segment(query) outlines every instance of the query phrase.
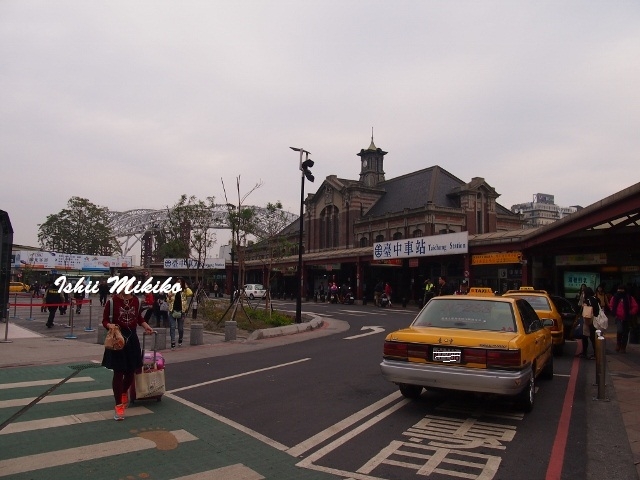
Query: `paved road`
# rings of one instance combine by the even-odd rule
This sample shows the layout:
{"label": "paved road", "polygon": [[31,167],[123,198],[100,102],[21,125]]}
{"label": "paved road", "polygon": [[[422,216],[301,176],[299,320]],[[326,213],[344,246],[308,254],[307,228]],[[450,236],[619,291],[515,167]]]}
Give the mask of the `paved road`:
{"label": "paved road", "polygon": [[[416,402],[407,402],[398,395],[394,386],[382,381],[378,370],[380,341],[385,333],[362,327],[393,329],[410,320],[411,312],[312,304],[307,306],[327,318],[348,319],[349,325],[332,319],[327,331],[315,332],[310,341],[294,342],[284,339],[190,348],[166,353],[169,392],[161,402],[138,402],[123,423],[111,420],[110,374],[102,368],[93,368],[92,360],[100,360],[101,346],[78,342],[76,351],[87,345],[96,350],[64,365],[0,368],[0,420],[7,425],[0,430],[0,477],[20,478],[186,478],[251,479],[324,478],[390,479],[423,478],[430,467],[430,478],[453,478],[450,474],[437,470],[449,459],[442,450],[430,451],[422,439],[443,428],[472,431],[491,423],[495,433],[484,439],[495,444],[467,450],[476,456],[475,466],[467,466],[467,478],[543,478],[550,467],[559,468],[558,478],[599,478],[609,470],[608,478],[631,478],[625,469],[607,470],[607,464],[591,465],[592,447],[606,430],[608,445],[623,427],[606,403],[595,406],[592,400],[593,363],[580,362],[568,356],[558,361],[555,380],[541,383],[534,413],[522,417],[507,404],[469,396],[427,392]],[[569,423],[565,427],[565,445],[558,446],[557,440],[568,391],[573,381],[576,387],[569,403]],[[16,418],[12,418],[37,397],[71,374],[76,375]],[[424,454],[437,455],[438,461],[426,462]],[[472,456],[454,458],[454,462],[469,462]],[[47,338],[57,343],[70,344],[57,338]]]}

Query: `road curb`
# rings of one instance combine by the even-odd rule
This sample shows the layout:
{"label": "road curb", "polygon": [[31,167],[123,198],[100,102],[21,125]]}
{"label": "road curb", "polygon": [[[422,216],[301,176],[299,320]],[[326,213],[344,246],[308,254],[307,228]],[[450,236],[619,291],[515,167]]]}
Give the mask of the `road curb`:
{"label": "road curb", "polygon": [[324,324],[324,320],[320,317],[315,315],[310,315],[312,318],[307,322],[279,327],[275,327],[266,329],[255,330],[247,337],[247,341],[250,341],[296,334],[321,328]]}

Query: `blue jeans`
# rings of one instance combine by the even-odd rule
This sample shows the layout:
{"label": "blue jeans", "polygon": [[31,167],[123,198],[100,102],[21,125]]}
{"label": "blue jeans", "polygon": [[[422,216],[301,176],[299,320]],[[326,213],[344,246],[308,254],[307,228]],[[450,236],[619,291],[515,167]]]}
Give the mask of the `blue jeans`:
{"label": "blue jeans", "polygon": [[178,343],[182,344],[184,332],[184,313],[180,319],[174,318],[170,313],[169,315],[170,327],[170,331],[171,345],[175,347],[175,336],[176,324],[178,331]]}

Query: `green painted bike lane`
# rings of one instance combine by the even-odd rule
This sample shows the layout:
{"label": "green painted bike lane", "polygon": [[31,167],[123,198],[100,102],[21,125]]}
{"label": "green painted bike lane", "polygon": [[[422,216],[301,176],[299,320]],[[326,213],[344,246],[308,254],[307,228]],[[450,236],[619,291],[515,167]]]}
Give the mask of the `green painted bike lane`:
{"label": "green painted bike lane", "polygon": [[[289,480],[330,480],[338,477],[294,466],[299,460],[224,423],[165,395],[161,401],[138,401],[127,409],[127,419],[119,422],[113,420],[113,398],[111,392],[111,371],[95,365],[77,364],[50,366],[0,369],[0,478],[22,479],[185,479],[198,478],[250,480],[266,479]],[[29,406],[40,395],[40,400]],[[71,376],[65,383],[59,382]]]}

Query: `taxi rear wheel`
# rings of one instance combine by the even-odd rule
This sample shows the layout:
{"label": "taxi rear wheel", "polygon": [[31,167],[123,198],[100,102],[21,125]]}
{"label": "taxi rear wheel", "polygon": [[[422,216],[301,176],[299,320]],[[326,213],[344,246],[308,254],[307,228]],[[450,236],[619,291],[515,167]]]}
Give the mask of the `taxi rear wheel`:
{"label": "taxi rear wheel", "polygon": [[418,398],[420,396],[423,387],[415,385],[405,384],[399,384],[399,389],[401,393],[405,398],[414,399]]}
{"label": "taxi rear wheel", "polygon": [[532,369],[529,379],[528,384],[517,397],[517,402],[526,413],[532,411],[534,403],[535,385],[535,375]]}
{"label": "taxi rear wheel", "polygon": [[553,356],[550,356],[550,357],[546,364],[542,370],[541,373],[541,377],[545,379],[549,380],[553,379],[554,373],[554,360]]}

